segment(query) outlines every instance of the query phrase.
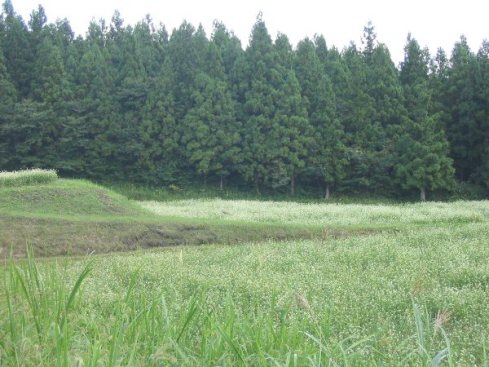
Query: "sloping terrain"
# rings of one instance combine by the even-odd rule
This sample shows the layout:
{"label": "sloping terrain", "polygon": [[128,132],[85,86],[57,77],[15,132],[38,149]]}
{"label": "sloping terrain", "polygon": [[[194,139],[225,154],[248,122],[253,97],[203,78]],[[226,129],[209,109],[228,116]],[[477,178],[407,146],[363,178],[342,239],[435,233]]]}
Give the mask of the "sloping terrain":
{"label": "sloping terrain", "polygon": [[110,220],[115,218],[128,217],[147,217],[149,213],[124,197],[105,188],[84,180],[65,180],[61,179],[52,183],[41,185],[30,185],[0,189],[0,213],[24,217],[42,217],[79,219],[86,217]]}
{"label": "sloping terrain", "polygon": [[214,220],[160,216],[142,208],[139,204],[103,187],[84,180],[61,180],[52,183],[4,188],[0,188],[0,257],[15,256],[23,256],[28,246],[32,247],[34,254],[39,256],[82,255],[89,253],[102,253],[168,246],[213,243],[237,243],[267,239],[276,239],[280,240],[342,234],[311,228],[253,223],[224,223]]}

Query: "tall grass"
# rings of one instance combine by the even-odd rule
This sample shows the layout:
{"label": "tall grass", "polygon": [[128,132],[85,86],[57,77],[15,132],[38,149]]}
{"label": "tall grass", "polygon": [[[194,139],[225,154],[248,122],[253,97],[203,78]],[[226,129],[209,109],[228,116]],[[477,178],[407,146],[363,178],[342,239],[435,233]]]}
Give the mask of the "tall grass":
{"label": "tall grass", "polygon": [[58,177],[56,170],[34,169],[27,169],[29,170],[24,170],[9,172],[0,172],[0,187],[15,187],[27,185],[44,184],[56,181]]}
{"label": "tall grass", "polygon": [[85,259],[65,259],[34,261],[30,255],[26,261],[15,260],[0,268],[0,360],[0,366],[262,366],[487,366],[488,274],[489,232],[485,222],[451,228],[418,228],[398,234],[390,232],[361,237],[307,241],[273,242],[232,246],[201,246],[94,257],[88,271]]}
{"label": "tall grass", "polygon": [[0,366],[24,366],[35,365],[66,366],[70,365],[71,341],[74,331],[69,313],[76,311],[79,306],[79,295],[82,283],[91,271],[90,262],[78,275],[71,288],[67,285],[62,275],[55,269],[44,268],[41,272],[30,250],[27,259],[21,263],[10,260],[6,267],[2,269],[4,278],[0,294],[1,303],[0,314],[3,320],[0,325]]}
{"label": "tall grass", "polygon": [[[213,366],[345,366],[396,364],[377,348],[378,336],[343,335],[336,330],[331,312],[315,310],[303,294],[296,294],[296,298],[282,303],[278,295],[271,296],[270,302],[263,304],[259,299],[249,300],[247,308],[229,292],[224,292],[220,300],[212,299],[213,291],[195,288],[179,308],[175,308],[167,291],[153,289],[149,292],[137,288],[144,283],[144,273],[139,269],[127,275],[126,290],[115,295],[106,308],[100,303],[89,302],[88,290],[83,289],[92,269],[91,263],[83,265],[75,274],[60,266],[41,266],[29,255],[26,261],[20,264],[10,260],[6,268],[0,307],[0,366]],[[397,365],[438,366],[442,364],[453,366],[449,338],[441,325],[432,326],[433,322],[428,312],[413,302],[413,312],[410,316],[415,327],[400,344]]]}

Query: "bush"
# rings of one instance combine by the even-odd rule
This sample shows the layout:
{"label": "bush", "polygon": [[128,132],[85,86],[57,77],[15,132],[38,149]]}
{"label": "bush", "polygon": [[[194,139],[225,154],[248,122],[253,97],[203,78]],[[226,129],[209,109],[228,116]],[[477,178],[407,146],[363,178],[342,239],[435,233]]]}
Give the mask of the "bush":
{"label": "bush", "polygon": [[14,187],[26,185],[41,184],[49,183],[54,181],[58,178],[56,170],[33,169],[28,170],[24,170],[9,172],[0,172],[0,187]]}
{"label": "bush", "polygon": [[474,184],[463,182],[457,182],[454,186],[452,191],[451,200],[482,200],[487,199],[489,193],[487,191],[484,187]]}

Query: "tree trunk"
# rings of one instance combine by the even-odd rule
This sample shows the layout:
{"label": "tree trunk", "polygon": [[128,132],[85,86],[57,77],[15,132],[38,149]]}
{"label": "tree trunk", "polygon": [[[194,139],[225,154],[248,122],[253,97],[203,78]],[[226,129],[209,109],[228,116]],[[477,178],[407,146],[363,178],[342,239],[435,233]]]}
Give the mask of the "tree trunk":
{"label": "tree trunk", "polygon": [[290,183],[290,195],[293,196],[295,195],[295,177],[293,174],[290,179],[291,180]]}
{"label": "tree trunk", "polygon": [[328,185],[326,185],[326,187],[324,199],[328,200],[330,197],[330,186]]}
{"label": "tree trunk", "polygon": [[426,202],[426,192],[425,188],[421,188],[423,189],[420,189],[420,200],[424,202],[425,200]]}
{"label": "tree trunk", "polygon": [[207,185],[207,176],[205,173],[203,177],[203,182],[205,188]]}
{"label": "tree trunk", "polygon": [[220,191],[223,191],[224,184],[223,181],[223,177],[221,174],[220,179],[220,184],[219,188],[220,186]]}
{"label": "tree trunk", "polygon": [[254,182],[255,186],[256,194],[259,195],[260,195],[259,181],[257,176],[255,176]]}

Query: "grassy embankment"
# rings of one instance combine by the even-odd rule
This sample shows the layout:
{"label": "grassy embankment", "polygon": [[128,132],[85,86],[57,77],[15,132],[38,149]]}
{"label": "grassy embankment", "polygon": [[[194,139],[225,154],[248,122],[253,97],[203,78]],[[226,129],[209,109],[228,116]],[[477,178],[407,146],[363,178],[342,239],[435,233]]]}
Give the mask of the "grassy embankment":
{"label": "grassy embankment", "polygon": [[[82,180],[58,179],[53,171],[36,171],[0,174],[0,257],[25,255],[26,245],[31,245],[36,256],[81,255],[91,253],[102,253],[177,245],[216,243],[228,244],[267,239],[291,239],[316,237],[326,235],[343,235],[335,228],[321,228],[317,226],[287,225],[280,223],[264,223],[252,221],[238,221],[228,222],[213,218],[187,218],[175,215],[170,210],[163,216],[154,214],[133,201],[104,187]],[[368,230],[363,227],[351,230]]]}
{"label": "grassy embankment", "polygon": [[[137,218],[146,225],[160,225],[172,218],[180,225],[196,223],[208,228],[219,224],[224,228],[247,225],[267,228],[279,223],[280,228],[333,228],[343,236],[320,236],[302,240],[249,242],[238,246],[189,246],[78,259],[64,258],[10,262],[0,269],[3,282],[0,286],[0,366],[99,366],[381,366],[489,365],[487,353],[489,322],[489,202],[432,203],[400,205],[331,205],[209,200],[183,201],[163,204],[154,202],[134,203],[115,195],[128,208],[126,214],[107,214],[105,210],[82,209],[88,198],[80,201],[74,214],[56,215],[58,205],[51,195],[50,202],[25,212],[17,201],[8,205],[8,217],[25,220],[65,221],[93,227],[95,223],[129,225]],[[51,188],[86,185],[91,193],[103,188],[82,182],[59,181]],[[93,200],[106,208],[99,196]]]}

